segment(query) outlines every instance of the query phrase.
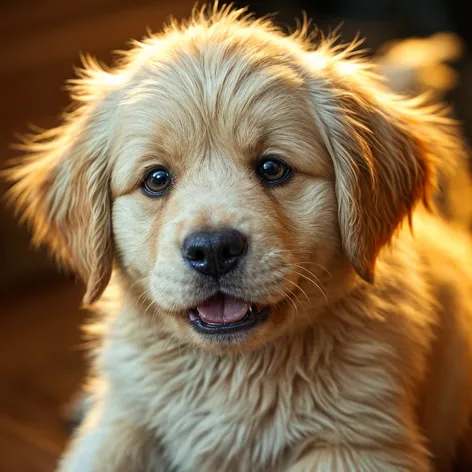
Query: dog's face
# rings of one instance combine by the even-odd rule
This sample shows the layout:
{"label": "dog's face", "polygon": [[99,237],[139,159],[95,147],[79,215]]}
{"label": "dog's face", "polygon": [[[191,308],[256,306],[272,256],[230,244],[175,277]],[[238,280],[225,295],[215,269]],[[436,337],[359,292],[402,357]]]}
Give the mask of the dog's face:
{"label": "dog's face", "polygon": [[13,173],[18,185],[13,189],[27,217],[34,222],[37,240],[49,242],[55,252],[78,271],[87,282],[87,302],[96,300],[108,283],[113,259],[122,277],[124,290],[141,307],[139,316],[155,322],[181,340],[214,350],[253,348],[272,341],[289,330],[302,327],[324,303],[332,288],[348,282],[352,266],[363,279],[372,282],[377,254],[419,199],[426,199],[436,156],[445,159],[455,148],[452,123],[419,106],[390,98],[361,63],[336,56],[325,47],[309,53],[298,40],[283,37],[268,27],[238,19],[238,13],[227,13],[200,20],[182,30],[172,31],[137,48],[117,70],[108,74],[91,66],[74,88],[83,106],[45,143],[28,143],[34,152],[29,163]]}
{"label": "dog's face", "polygon": [[[259,65],[244,48],[233,45],[222,58],[214,59],[215,51],[202,51],[198,61],[193,54],[186,51],[170,63],[148,73],[154,89],[143,90],[143,79],[132,86],[129,95],[138,97],[128,105],[120,123],[121,142],[111,177],[113,230],[120,265],[132,284],[138,281],[141,290],[147,293],[142,305],[160,314],[161,323],[172,323],[180,336],[188,335],[197,343],[241,343],[250,335],[259,340],[275,335],[285,322],[293,322],[293,310],[298,310],[304,292],[323,299],[323,287],[318,279],[339,245],[333,173],[328,154],[324,148],[299,78],[290,67],[274,60]],[[207,71],[204,64],[213,60],[213,70]]]}

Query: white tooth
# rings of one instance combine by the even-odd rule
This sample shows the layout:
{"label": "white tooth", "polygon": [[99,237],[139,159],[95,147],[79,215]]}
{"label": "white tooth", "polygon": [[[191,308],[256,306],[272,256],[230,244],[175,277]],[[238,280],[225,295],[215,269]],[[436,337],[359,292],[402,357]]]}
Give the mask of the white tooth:
{"label": "white tooth", "polygon": [[188,314],[190,321],[193,321],[198,319],[198,317],[193,311],[189,311]]}

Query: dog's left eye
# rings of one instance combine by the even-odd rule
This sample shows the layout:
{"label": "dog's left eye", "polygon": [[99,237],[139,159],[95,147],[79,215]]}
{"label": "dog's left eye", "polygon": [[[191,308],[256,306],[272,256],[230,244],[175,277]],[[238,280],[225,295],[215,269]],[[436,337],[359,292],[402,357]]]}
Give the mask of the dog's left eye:
{"label": "dog's left eye", "polygon": [[286,180],[290,175],[292,171],[289,165],[279,158],[271,155],[272,156],[267,156],[261,159],[258,166],[257,170],[258,174],[263,181],[269,184],[273,185],[279,184]]}
{"label": "dog's left eye", "polygon": [[169,171],[164,168],[160,167],[152,170],[148,173],[143,181],[142,187],[145,192],[146,193],[151,196],[160,196],[169,188],[172,183],[172,177]]}

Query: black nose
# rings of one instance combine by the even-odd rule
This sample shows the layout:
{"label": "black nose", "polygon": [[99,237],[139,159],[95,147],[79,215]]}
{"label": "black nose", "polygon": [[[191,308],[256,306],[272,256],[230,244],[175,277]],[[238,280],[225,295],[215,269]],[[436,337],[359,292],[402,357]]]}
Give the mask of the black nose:
{"label": "black nose", "polygon": [[184,241],[182,248],[184,259],[196,270],[204,274],[217,277],[226,273],[234,269],[242,257],[245,255],[247,247],[247,238],[238,231],[231,229],[228,229],[215,232],[209,232],[203,231],[190,234]]}

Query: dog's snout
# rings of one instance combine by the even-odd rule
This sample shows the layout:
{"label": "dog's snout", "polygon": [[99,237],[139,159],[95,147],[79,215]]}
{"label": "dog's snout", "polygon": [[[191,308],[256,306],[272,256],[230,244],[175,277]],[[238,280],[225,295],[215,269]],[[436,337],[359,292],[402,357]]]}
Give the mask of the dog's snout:
{"label": "dog's snout", "polygon": [[243,234],[236,230],[232,229],[226,229],[214,232],[202,231],[190,234],[184,241],[182,249],[184,259],[189,263],[191,267],[201,273],[217,277],[222,275],[234,269],[238,263],[245,254],[247,249],[247,239]]}

